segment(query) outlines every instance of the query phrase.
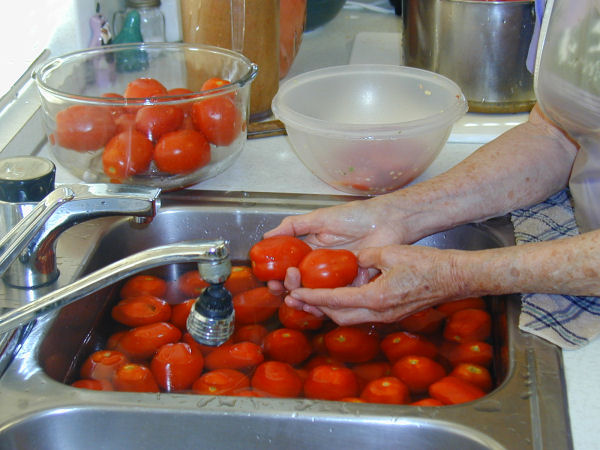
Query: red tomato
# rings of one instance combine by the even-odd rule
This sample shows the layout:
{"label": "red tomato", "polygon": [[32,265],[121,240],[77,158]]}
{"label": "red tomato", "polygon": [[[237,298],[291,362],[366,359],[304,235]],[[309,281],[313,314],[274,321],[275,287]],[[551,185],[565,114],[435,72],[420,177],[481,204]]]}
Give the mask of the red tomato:
{"label": "red tomato", "polygon": [[118,322],[130,327],[134,327],[159,322],[165,322],[169,320],[171,316],[171,307],[167,302],[152,295],[145,294],[123,299],[112,308],[111,313],[112,318]]}
{"label": "red tomato", "polygon": [[429,387],[429,395],[445,404],[458,404],[472,401],[484,396],[485,392],[479,388],[459,378],[452,376],[447,376],[434,383]]}
{"label": "red tomato", "polygon": [[469,363],[460,363],[453,368],[449,375],[459,378],[472,384],[487,392],[491,391],[493,384],[491,375],[488,369],[480,365]]}
{"label": "red tomato", "polygon": [[380,378],[392,375],[390,362],[382,361],[371,361],[369,362],[361,363],[353,366],[352,369],[356,376],[361,390],[365,387],[368,382]]}
{"label": "red tomato", "polygon": [[394,362],[404,356],[411,355],[422,355],[434,359],[438,352],[437,347],[431,342],[421,336],[406,332],[396,332],[388,335],[381,341],[381,348],[389,361]]}
{"label": "red tomato", "polygon": [[328,365],[342,367],[347,367],[343,362],[332,357],[327,355],[316,355],[307,361],[303,366],[303,368],[309,371],[313,369],[318,366],[324,365]]}
{"label": "red tomato", "polygon": [[97,107],[86,105],[73,105],[57,113],[56,118],[56,141],[62,147],[82,152],[96,150],[104,146],[114,134],[117,129],[110,110],[102,107]]}
{"label": "red tomato", "polygon": [[164,85],[155,79],[151,78],[139,78],[134,80],[127,85],[124,94],[124,98],[138,98],[138,99],[162,96],[167,95],[167,90]]}
{"label": "red tomato", "polygon": [[212,77],[214,78],[210,78],[203,83],[201,87],[202,92],[203,91],[210,90],[219,88],[230,84],[230,82],[224,79],[223,79],[216,77]]}
{"label": "red tomato", "polygon": [[136,275],[126,281],[120,291],[121,298],[127,298],[142,294],[147,294],[162,298],[167,294],[167,283],[162,279],[158,277],[150,275]]}
{"label": "red tomato", "polygon": [[361,393],[360,398],[370,403],[397,404],[406,404],[410,402],[410,395],[408,387],[398,378],[391,376],[376,379],[368,383]]}
{"label": "red tomato", "polygon": [[302,380],[294,368],[290,365],[286,363],[277,361],[266,361],[257,367],[252,377],[251,384],[254,389],[265,392],[276,397],[296,397],[302,392]]}
{"label": "red tomato", "polygon": [[182,342],[178,342],[163,345],[158,350],[152,360],[150,366],[152,372],[159,386],[166,391],[170,392],[184,390],[190,388],[196,379],[200,378],[204,365],[204,359],[200,351],[196,348]]}
{"label": "red tomato", "polygon": [[361,328],[348,326],[340,326],[328,332],[325,336],[325,344],[328,351],[332,357],[345,362],[359,363],[368,361],[374,358],[379,351],[379,341],[376,336]]}
{"label": "red tomato", "polygon": [[458,300],[447,302],[436,306],[437,310],[447,316],[449,316],[453,313],[460,310],[465,309],[486,309],[486,304],[482,297],[471,297]]}
{"label": "red tomato", "polygon": [[287,268],[292,267],[297,267],[305,256],[311,252],[311,247],[303,241],[297,238],[290,236],[276,236],[264,239],[251,246],[249,253],[253,272],[259,280],[263,281],[276,280],[284,281]]}
{"label": "red tomato", "polygon": [[145,172],[149,167],[154,150],[153,144],[144,135],[137,131],[133,130],[129,130],[120,133],[114,136],[108,143],[105,148],[102,156],[103,168],[105,174],[112,180],[122,180],[131,175],[139,174]]}
{"label": "red tomato", "polygon": [[461,343],[462,342],[483,341],[489,338],[491,334],[491,327],[492,325],[491,316],[487,311],[479,309],[464,309],[454,313],[448,317],[443,333],[445,339]]}
{"label": "red tomato", "polygon": [[101,97],[105,98],[112,102],[113,100],[116,106],[107,108],[111,113],[115,119],[120,115],[125,112],[125,111],[122,105],[124,97],[120,94],[112,92],[102,93]]}
{"label": "red tomato", "polygon": [[477,364],[485,367],[489,367],[493,359],[493,347],[488,343],[481,341],[476,341],[457,344],[448,343],[450,345],[442,347],[442,354],[450,363],[453,367],[462,362]]}
{"label": "red tomato", "polygon": [[114,119],[116,127],[116,133],[120,133],[126,131],[130,131],[135,129],[135,123],[136,113],[123,113]]}
{"label": "red tomato", "polygon": [[187,331],[187,319],[196,300],[197,299],[189,299],[181,303],[171,306],[171,315],[170,322],[183,332]]}
{"label": "red tomato", "polygon": [[118,342],[117,349],[129,356],[130,358],[142,360],[151,357],[162,345],[179,341],[181,337],[181,331],[173,325],[165,322],[160,322],[133,328],[126,332]]}
{"label": "red tomato", "polygon": [[428,397],[412,403],[410,403],[410,405],[415,406],[444,406],[444,404],[439,400],[429,397]]}
{"label": "red tomato", "polygon": [[116,371],[114,381],[114,386],[117,391],[138,392],[159,392],[159,388],[150,370],[146,367],[142,365],[131,363],[129,363],[122,366]]}
{"label": "red tomato", "polygon": [[262,363],[264,359],[263,352],[260,346],[251,342],[246,341],[233,344],[221,345],[207,355],[205,361],[207,370],[226,369],[244,370],[252,368]]}
{"label": "red tomato", "polygon": [[204,374],[193,383],[192,388],[195,394],[208,395],[233,395],[238,391],[244,390],[248,388],[250,384],[248,377],[241,372],[231,369],[217,369]]}
{"label": "red tomato", "polygon": [[413,333],[430,334],[436,333],[440,328],[446,316],[435,308],[427,308],[427,309],[414,313],[398,322],[398,326],[405,331]]}
{"label": "red tomato", "polygon": [[194,93],[193,91],[187,88],[180,87],[178,88],[174,88],[167,90],[167,95],[170,96],[182,96],[179,98],[187,98],[189,95]]}
{"label": "red tomato", "polygon": [[282,303],[278,311],[278,317],[283,326],[287,328],[299,330],[318,330],[323,326],[324,319],[313,315],[304,311],[293,308],[284,303]]}
{"label": "red tomato", "polygon": [[300,263],[298,267],[301,273],[302,285],[309,288],[333,288],[345,286],[351,283],[357,275],[358,271],[358,264],[356,256],[350,251],[343,249],[315,249],[308,254]]}
{"label": "red tomato", "polygon": [[80,379],[71,384],[72,387],[94,390],[103,391],[112,391],[113,387],[111,383],[107,380],[85,379]]}
{"label": "red tomato", "polygon": [[184,129],[171,132],[161,137],[156,146],[154,156],[154,160],[158,169],[161,171],[173,174],[182,174],[192,172],[208,164],[211,158],[210,145],[203,134],[194,130]]}
{"label": "red tomato", "polygon": [[237,324],[247,324],[264,322],[272,316],[278,309],[282,302],[281,296],[272,294],[267,287],[260,287],[237,294],[233,298],[233,303],[235,311],[235,320]]}
{"label": "red tomato", "polygon": [[121,366],[129,362],[124,353],[114,350],[100,350],[91,354],[84,362],[80,371],[81,378],[87,379],[104,380],[112,380],[117,369]]}
{"label": "red tomato", "polygon": [[228,146],[237,138],[242,130],[243,122],[243,118],[241,113],[230,96],[220,96],[209,98],[194,103],[192,107],[192,120],[195,127],[205,135],[210,142],[218,146]]}
{"label": "red tomato", "polygon": [[329,365],[322,365],[314,368],[310,371],[307,379],[304,384],[304,393],[307,398],[327,400],[339,400],[346,397],[356,397],[358,393],[358,383],[354,374],[351,369],[344,367]]}
{"label": "red tomato", "polygon": [[249,266],[232,266],[231,273],[224,285],[227,290],[233,295],[255,288],[260,287],[263,285],[255,276]]}
{"label": "red tomato", "polygon": [[312,351],[311,345],[306,337],[301,331],[283,328],[278,328],[267,335],[264,339],[263,345],[267,356],[271,359],[288,363],[292,365],[299,364],[308,358]]}
{"label": "red tomato", "polygon": [[428,387],[434,382],[447,375],[443,366],[429,357],[419,355],[403,356],[393,364],[392,371],[393,375],[405,383],[412,393],[418,393],[427,392]]}
{"label": "red tomato", "polygon": [[169,132],[177,130],[183,122],[184,113],[182,109],[176,106],[168,105],[148,105],[140,108],[137,112],[135,122],[136,129],[145,135],[151,141],[156,142],[164,135]]}
{"label": "red tomato", "polygon": [[185,273],[178,278],[177,283],[178,289],[186,296],[195,298],[199,296],[205,288],[210,285],[200,277],[198,270],[192,270]]}
{"label": "red tomato", "polygon": [[128,330],[123,330],[114,333],[108,337],[106,344],[106,349],[111,350],[115,350],[117,347],[120,340],[125,334]]}
{"label": "red tomato", "polygon": [[264,338],[268,333],[268,331],[266,327],[260,324],[248,324],[236,328],[232,337],[233,342],[242,342],[247,341],[252,342],[258,345],[262,346]]}

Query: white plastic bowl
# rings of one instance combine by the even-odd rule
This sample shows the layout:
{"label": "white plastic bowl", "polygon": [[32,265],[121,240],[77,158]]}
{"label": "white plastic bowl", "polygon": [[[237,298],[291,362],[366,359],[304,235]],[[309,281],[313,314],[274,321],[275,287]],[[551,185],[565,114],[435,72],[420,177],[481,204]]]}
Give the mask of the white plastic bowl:
{"label": "white plastic bowl", "polygon": [[422,173],[438,155],[448,138],[453,124],[467,112],[467,102],[459,87],[449,79],[433,72],[407,67],[387,65],[348,65],[320,69],[299,75],[282,84],[272,103],[273,113],[284,123],[293,148],[304,164],[317,176],[335,188],[345,192],[371,195],[389,192],[407,184]]}

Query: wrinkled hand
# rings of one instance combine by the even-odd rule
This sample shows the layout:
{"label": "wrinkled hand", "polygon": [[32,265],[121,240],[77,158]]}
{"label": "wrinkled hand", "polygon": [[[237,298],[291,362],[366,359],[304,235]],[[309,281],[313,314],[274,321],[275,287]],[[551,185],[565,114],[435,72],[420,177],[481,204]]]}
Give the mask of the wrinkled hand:
{"label": "wrinkled hand", "polygon": [[[285,300],[288,305],[298,309],[302,309],[318,316],[326,315],[341,326],[367,322],[393,322],[415,312],[445,301],[459,298],[465,295],[461,281],[458,276],[457,261],[464,252],[453,250],[443,250],[419,246],[394,245],[390,246],[364,249],[357,252],[358,259],[361,270],[353,286],[334,289],[311,289],[301,288],[300,272],[295,268],[289,268],[283,287],[290,293]],[[366,269],[375,267],[381,271],[381,276],[367,284]]]}

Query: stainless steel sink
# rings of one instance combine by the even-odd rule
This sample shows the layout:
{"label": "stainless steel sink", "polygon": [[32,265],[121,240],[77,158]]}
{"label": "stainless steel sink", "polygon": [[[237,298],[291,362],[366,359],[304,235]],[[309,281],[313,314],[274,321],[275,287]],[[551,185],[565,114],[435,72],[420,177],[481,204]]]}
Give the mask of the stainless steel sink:
{"label": "stainless steel sink", "polygon": [[[316,401],[301,399],[279,399],[201,396],[184,394],[144,394],[90,391],[65,385],[73,380],[83,357],[102,346],[106,337],[101,330],[106,323],[115,285],[40,319],[19,353],[0,381],[0,449],[175,448],[345,448],[500,449],[572,448],[561,354],[558,348],[517,330],[519,298],[510,296],[489,299],[495,318],[494,341],[499,350],[494,364],[498,387],[484,398],[462,405],[439,407],[423,407]],[[151,224],[139,226],[125,219],[99,219],[68,230],[58,243],[62,262],[69,265],[69,276],[77,277],[137,251],[158,245],[192,239],[228,238],[233,260],[245,260],[250,244],[260,239],[263,232],[277,224],[285,215],[299,213],[348,200],[344,197],[239,193],[181,192],[163,195],[161,210]],[[418,244],[447,248],[476,249],[512,245],[512,229],[506,217],[479,224],[466,225],[425,239]],[[173,277],[187,267],[174,266],[161,269]]]}

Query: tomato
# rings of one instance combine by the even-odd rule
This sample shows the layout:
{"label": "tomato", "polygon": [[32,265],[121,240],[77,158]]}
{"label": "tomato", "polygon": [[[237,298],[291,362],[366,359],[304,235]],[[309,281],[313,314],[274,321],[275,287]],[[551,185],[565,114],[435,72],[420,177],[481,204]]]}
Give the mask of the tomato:
{"label": "tomato", "polygon": [[410,402],[410,393],[408,387],[398,378],[391,376],[380,378],[370,381],[361,393],[360,398],[370,403],[397,404],[406,404]]}
{"label": "tomato", "polygon": [[171,307],[167,302],[152,295],[145,294],[123,299],[114,306],[111,311],[112,318],[118,322],[130,327],[134,327],[159,322],[165,322],[169,320],[171,316]]}
{"label": "tomato", "polygon": [[338,400],[340,401],[354,403],[367,403],[366,401],[358,397],[345,397]]}
{"label": "tomato", "polygon": [[444,346],[442,354],[450,363],[453,367],[462,362],[477,364],[488,368],[491,364],[493,359],[493,347],[488,343],[481,341],[474,341],[476,342],[471,342],[456,344],[450,344],[448,347]]}
{"label": "tomato", "polygon": [[113,391],[114,389],[112,385],[109,381],[105,380],[87,379],[81,379],[76,381],[71,384],[72,387],[101,391]]}
{"label": "tomato", "polygon": [[356,397],[358,393],[358,383],[355,375],[350,368],[331,365],[322,365],[314,368],[310,371],[307,379],[304,384],[304,393],[307,398],[327,400],[337,400],[347,397]]}
{"label": "tomato", "polygon": [[276,236],[264,239],[254,244],[249,251],[249,256],[251,261],[253,274],[261,281],[278,280],[284,281],[286,272],[289,267],[297,267],[305,256],[311,252],[311,247],[303,241],[293,236]]}
{"label": "tomato", "polygon": [[427,308],[427,309],[414,313],[398,321],[398,324],[402,330],[413,333],[430,334],[436,333],[441,327],[446,316],[434,308]]}
{"label": "tomato", "polygon": [[126,87],[124,94],[124,98],[136,98],[140,99],[144,98],[157,97],[167,95],[167,90],[164,85],[157,80],[152,78],[138,78],[138,79],[131,81]]}
{"label": "tomato", "polygon": [[114,92],[108,92],[103,94],[100,96],[112,102],[113,101],[116,103],[114,107],[107,108],[115,119],[125,111],[122,106],[124,98],[122,95]]}
{"label": "tomato", "polygon": [[189,389],[192,385],[201,375],[204,365],[204,359],[199,349],[182,342],[166,344],[160,347],[152,359],[150,364],[150,368],[159,386],[166,391],[170,392]]}
{"label": "tomato", "polygon": [[121,132],[110,139],[103,152],[102,159],[104,173],[112,180],[123,180],[129,176],[143,173],[149,168],[154,150],[153,144],[142,134],[135,130],[131,130]]}
{"label": "tomato", "polygon": [[167,283],[161,278],[150,275],[137,275],[128,279],[122,287],[120,293],[121,298],[127,298],[142,294],[147,294],[162,298],[167,294]]}
{"label": "tomato", "polygon": [[389,334],[381,341],[381,349],[389,361],[394,362],[404,356],[411,355],[422,355],[434,359],[438,352],[437,348],[433,343],[421,336],[402,331]]}
{"label": "tomato", "polygon": [[233,101],[229,96],[222,95],[201,100],[193,104],[192,109],[192,120],[195,127],[205,135],[210,142],[218,146],[228,146],[238,137],[242,130],[243,122],[242,114]]}
{"label": "tomato", "polygon": [[110,110],[102,107],[85,105],[73,105],[57,113],[56,118],[56,130],[55,137],[58,144],[62,147],[82,152],[96,150],[104,146],[114,134],[117,129]]}
{"label": "tomato", "polygon": [[356,256],[350,251],[343,249],[315,249],[308,254],[300,263],[298,267],[301,274],[302,286],[310,288],[334,288],[349,285],[356,278],[358,271],[358,264]]}
{"label": "tomato", "polygon": [[120,340],[125,334],[128,330],[123,330],[114,333],[108,337],[106,344],[106,349],[111,350],[112,350],[116,349]]}
{"label": "tomato", "polygon": [[472,384],[487,392],[491,391],[493,384],[491,375],[488,369],[480,365],[469,363],[460,363],[455,366],[449,375],[459,378]]}
{"label": "tomato", "polygon": [[428,357],[420,355],[410,355],[401,358],[395,362],[392,368],[392,374],[406,384],[411,393],[418,393],[427,392],[428,387],[434,382],[446,376],[446,371],[442,365]]}
{"label": "tomato", "polygon": [[139,364],[129,363],[122,366],[116,371],[114,381],[114,386],[117,391],[140,392],[159,392],[159,388],[150,370],[146,367]]}
{"label": "tomato", "polygon": [[121,366],[129,362],[124,353],[114,350],[100,350],[91,354],[84,362],[80,370],[80,378],[100,380],[112,380],[117,369]]}
{"label": "tomato", "polygon": [[235,319],[236,323],[242,325],[247,324],[264,322],[276,313],[282,302],[281,296],[272,294],[267,287],[261,287],[252,289],[233,296],[233,303],[235,311]]}
{"label": "tomato", "polygon": [[173,131],[161,137],[155,148],[154,159],[157,168],[161,171],[173,174],[182,174],[192,172],[208,164],[211,158],[210,145],[203,134],[194,130],[184,129],[183,130]]}
{"label": "tomato", "polygon": [[453,313],[460,310],[465,309],[486,309],[486,304],[483,298],[479,297],[471,297],[452,301],[441,304],[435,307],[437,310],[447,316],[449,316]]}
{"label": "tomato", "polygon": [[218,347],[213,351],[206,355],[205,361],[207,370],[224,369],[233,369],[243,371],[254,367],[263,362],[264,358],[263,352],[260,346],[254,343],[246,341],[232,344],[222,345]]}
{"label": "tomato", "polygon": [[233,295],[255,288],[262,286],[262,283],[254,275],[251,268],[247,266],[232,266],[231,272],[224,285],[227,290]]}
{"label": "tomato", "polygon": [[371,361],[358,364],[352,367],[352,369],[356,376],[361,390],[365,387],[367,383],[378,378],[386,377],[391,375],[391,365],[385,361]]}
{"label": "tomato", "polygon": [[434,383],[429,387],[429,395],[445,404],[458,404],[472,401],[484,396],[485,392],[474,385],[453,376],[447,376]]}
{"label": "tomato", "polygon": [[346,362],[358,363],[368,361],[374,358],[379,351],[379,341],[376,336],[361,328],[348,326],[340,326],[328,332],[325,336],[325,344],[328,351],[331,356],[339,360]]}
{"label": "tomato", "polygon": [[312,352],[312,348],[306,336],[301,331],[283,328],[278,328],[267,335],[264,339],[263,345],[266,354],[270,359],[285,362],[294,365],[301,363],[309,357]]}
{"label": "tomato", "polygon": [[323,318],[317,317],[307,312],[293,308],[284,303],[282,303],[278,311],[278,316],[281,323],[287,328],[299,330],[317,330],[322,327],[324,320]]}
{"label": "tomato", "polygon": [[329,365],[341,367],[346,367],[345,363],[330,356],[326,355],[316,355],[307,361],[303,366],[303,368],[309,371],[320,365]]}
{"label": "tomato", "polygon": [[118,342],[117,349],[134,359],[145,359],[151,357],[162,345],[179,341],[181,337],[181,331],[172,324],[165,322],[159,322],[151,324],[140,326],[127,331]]}
{"label": "tomato", "polygon": [[276,397],[296,397],[302,392],[302,380],[292,366],[286,363],[278,361],[266,361],[259,365],[256,369],[252,377],[251,384],[254,389],[265,392]]}
{"label": "tomato", "polygon": [[439,400],[429,397],[428,397],[412,403],[410,403],[410,405],[415,406],[444,406],[444,403],[443,403]]}
{"label": "tomato", "polygon": [[120,133],[126,131],[130,131],[135,129],[135,123],[136,113],[123,113],[114,119],[116,127],[116,133]]}
{"label": "tomato", "polygon": [[490,337],[492,321],[489,312],[479,309],[463,309],[452,314],[447,320],[443,332],[444,338],[451,341],[462,342],[483,341]]}
{"label": "tomato", "polygon": [[230,82],[224,79],[216,77],[215,77],[207,79],[202,85],[201,88],[202,91],[216,89],[230,84]]}
{"label": "tomato", "polygon": [[189,299],[181,303],[171,306],[171,315],[170,322],[183,332],[187,331],[187,319],[196,300],[197,299]]}
{"label": "tomato", "polygon": [[248,377],[241,372],[231,369],[218,369],[205,373],[193,383],[192,387],[193,393],[204,395],[233,395],[235,392],[247,389],[250,385]]}
{"label": "tomato", "polygon": [[192,270],[185,273],[178,278],[177,283],[178,289],[186,296],[195,298],[199,296],[205,288],[209,286],[207,282],[202,279],[198,271],[199,270]]}
{"label": "tomato", "polygon": [[156,142],[164,135],[169,132],[177,130],[183,122],[184,114],[182,109],[176,106],[168,105],[148,105],[140,108],[137,112],[135,120],[136,129],[145,135],[151,141]]}
{"label": "tomato", "polygon": [[233,342],[242,342],[247,341],[252,342],[258,345],[262,346],[264,338],[268,333],[268,331],[266,327],[260,324],[248,324],[236,328],[232,337]]}

